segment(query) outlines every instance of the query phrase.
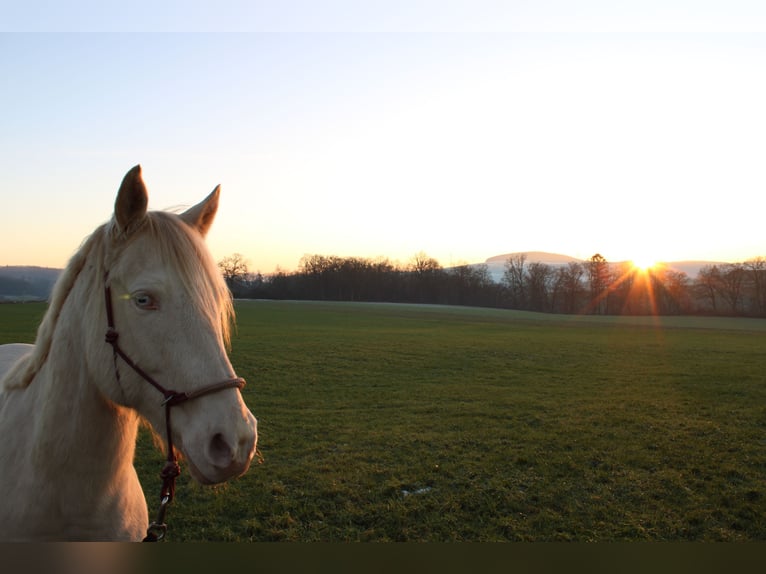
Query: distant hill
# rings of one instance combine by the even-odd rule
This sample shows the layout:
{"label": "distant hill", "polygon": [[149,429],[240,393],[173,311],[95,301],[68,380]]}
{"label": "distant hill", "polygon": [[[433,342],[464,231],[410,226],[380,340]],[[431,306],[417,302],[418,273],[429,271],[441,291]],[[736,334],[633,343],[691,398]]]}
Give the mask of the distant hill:
{"label": "distant hill", "polygon": [[0,300],[44,300],[48,299],[54,284],[62,270],[58,269],[29,266],[0,266]]}
{"label": "distant hill", "polygon": [[723,265],[727,262],[713,261],[678,261],[676,262],[672,262],[664,263],[662,264],[673,270],[685,273],[691,278],[695,278],[703,267],[714,265]]}
{"label": "distant hill", "polygon": [[583,260],[566,255],[536,251],[530,252],[521,252],[498,255],[489,258],[485,261],[488,265],[500,263],[504,265],[508,258],[519,255],[526,255],[526,262],[538,262],[553,265],[565,265],[571,262],[582,262]]}

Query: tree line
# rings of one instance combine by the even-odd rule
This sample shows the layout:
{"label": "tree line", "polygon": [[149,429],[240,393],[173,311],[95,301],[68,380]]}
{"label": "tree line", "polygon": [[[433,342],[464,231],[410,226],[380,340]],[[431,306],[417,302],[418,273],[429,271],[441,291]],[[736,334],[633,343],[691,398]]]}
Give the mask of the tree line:
{"label": "tree line", "polygon": [[643,271],[627,263],[614,265],[597,253],[587,261],[555,265],[527,261],[526,254],[516,254],[506,259],[501,281],[494,280],[486,264],[464,265],[445,268],[435,259],[421,252],[404,265],[382,258],[374,259],[317,254],[304,256],[295,272],[277,271],[270,275],[249,272],[244,256],[237,254],[224,258],[219,265],[235,298],[245,298],[420,303],[479,306],[568,314],[635,315],[720,315],[766,317],[766,258],[760,257],[744,262],[705,266],[694,279],[682,272],[659,266]]}

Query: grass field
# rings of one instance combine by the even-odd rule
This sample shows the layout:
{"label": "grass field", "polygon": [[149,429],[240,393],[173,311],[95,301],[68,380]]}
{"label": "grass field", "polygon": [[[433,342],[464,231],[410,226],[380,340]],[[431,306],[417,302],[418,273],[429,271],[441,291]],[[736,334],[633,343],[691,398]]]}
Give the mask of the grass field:
{"label": "grass field", "polygon": [[[455,307],[372,304],[238,301],[238,324],[231,355],[239,374],[248,380],[244,397],[259,420],[260,448],[265,461],[234,482],[213,488],[197,486],[184,471],[169,513],[169,540],[300,541],[464,541],[766,540],[766,321],[747,319],[574,317]],[[43,307],[29,305],[0,305],[0,342],[31,341]],[[137,466],[153,512],[163,458],[143,433],[137,455]]]}

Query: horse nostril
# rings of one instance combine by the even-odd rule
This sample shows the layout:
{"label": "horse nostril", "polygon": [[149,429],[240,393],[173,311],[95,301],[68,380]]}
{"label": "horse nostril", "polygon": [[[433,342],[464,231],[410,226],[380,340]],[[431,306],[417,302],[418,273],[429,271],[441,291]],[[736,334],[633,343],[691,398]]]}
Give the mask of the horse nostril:
{"label": "horse nostril", "polygon": [[210,442],[209,454],[212,463],[219,468],[226,468],[230,466],[234,457],[234,454],[231,447],[224,437],[222,433],[216,433],[212,438]]}

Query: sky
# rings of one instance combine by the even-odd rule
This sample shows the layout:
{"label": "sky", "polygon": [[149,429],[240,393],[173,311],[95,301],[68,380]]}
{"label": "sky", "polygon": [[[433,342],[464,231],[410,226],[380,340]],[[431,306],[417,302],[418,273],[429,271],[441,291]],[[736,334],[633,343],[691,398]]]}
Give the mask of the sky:
{"label": "sky", "polygon": [[200,201],[219,183],[222,188],[220,210],[207,241],[216,260],[240,252],[253,272],[293,271],[306,253],[388,259],[405,264],[421,251],[447,265],[478,263],[505,252],[548,251],[586,259],[598,252],[611,261],[636,259],[741,261],[766,254],[763,211],[766,204],[766,3],[741,1],[442,1],[216,2],[213,10],[200,1],[71,2],[0,2],[0,264],[63,267],[85,237],[112,214],[116,191],[125,172],[140,162],[153,209],[182,209]]}

